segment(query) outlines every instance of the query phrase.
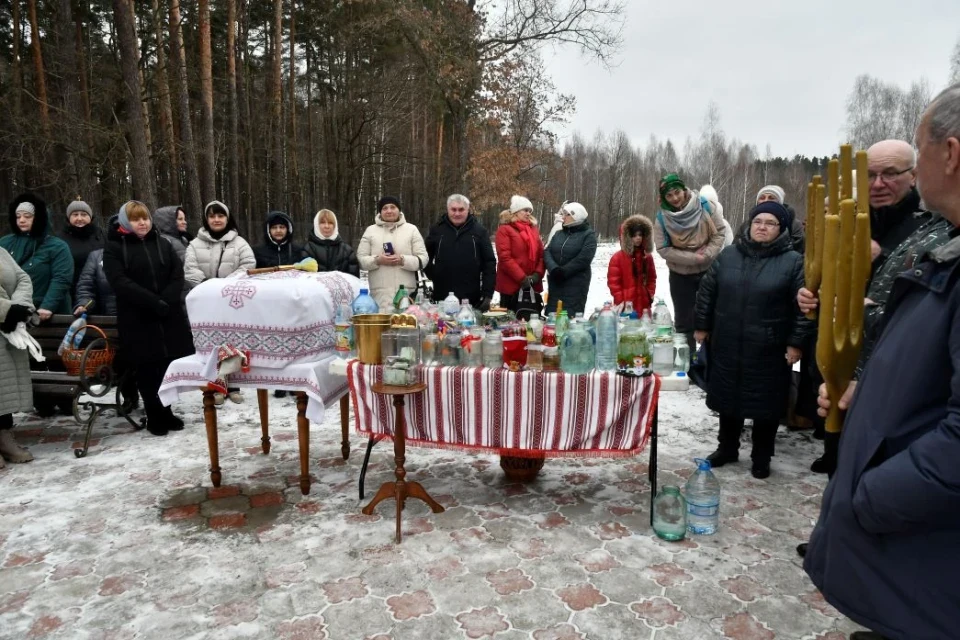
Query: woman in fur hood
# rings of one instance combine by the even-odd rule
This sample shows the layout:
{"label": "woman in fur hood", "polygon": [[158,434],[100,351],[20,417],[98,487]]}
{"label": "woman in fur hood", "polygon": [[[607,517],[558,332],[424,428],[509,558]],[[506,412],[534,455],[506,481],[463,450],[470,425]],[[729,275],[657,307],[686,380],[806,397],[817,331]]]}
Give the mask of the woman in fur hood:
{"label": "woman in fur hood", "polygon": [[607,275],[608,287],[614,299],[614,304],[622,306],[629,300],[639,316],[645,311],[651,309],[656,289],[656,274],[653,257],[652,223],[646,216],[634,215],[627,218],[622,224],[620,230],[620,238],[621,250],[615,253],[610,262]]}

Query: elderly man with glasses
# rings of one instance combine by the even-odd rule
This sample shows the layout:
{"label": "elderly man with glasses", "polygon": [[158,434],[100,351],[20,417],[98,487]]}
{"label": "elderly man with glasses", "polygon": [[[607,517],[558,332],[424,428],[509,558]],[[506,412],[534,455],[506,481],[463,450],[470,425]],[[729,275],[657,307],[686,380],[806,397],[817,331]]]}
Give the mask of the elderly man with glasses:
{"label": "elderly man with glasses", "polygon": [[883,140],[868,148],[868,169],[873,265],[874,273],[898,245],[929,219],[929,215],[921,210],[920,196],[916,188],[916,173],[917,155],[913,147],[907,142],[900,140]]}

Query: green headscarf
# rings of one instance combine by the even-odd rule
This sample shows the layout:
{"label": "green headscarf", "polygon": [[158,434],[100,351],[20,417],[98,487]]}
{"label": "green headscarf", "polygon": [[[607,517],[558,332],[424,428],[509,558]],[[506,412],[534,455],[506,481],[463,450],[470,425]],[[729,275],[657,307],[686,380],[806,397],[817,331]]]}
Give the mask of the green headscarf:
{"label": "green headscarf", "polygon": [[665,196],[668,192],[676,188],[686,191],[686,186],[676,173],[670,173],[663,177],[659,183],[659,190],[661,207],[668,211],[678,211],[666,201]]}

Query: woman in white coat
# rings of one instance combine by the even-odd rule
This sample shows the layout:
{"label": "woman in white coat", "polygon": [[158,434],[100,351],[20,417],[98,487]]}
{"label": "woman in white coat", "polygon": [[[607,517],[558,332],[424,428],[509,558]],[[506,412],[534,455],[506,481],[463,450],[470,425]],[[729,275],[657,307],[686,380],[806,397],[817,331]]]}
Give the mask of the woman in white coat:
{"label": "woman in white coat", "polygon": [[213,201],[205,206],[202,227],[186,249],[184,268],[185,279],[189,287],[193,287],[209,279],[227,277],[236,271],[255,268],[256,260],[254,253],[247,241],[240,237],[235,220],[231,215],[226,205],[218,201]]}
{"label": "woman in white coat", "polygon": [[375,223],[366,229],[358,246],[357,254],[361,269],[367,271],[371,294],[382,312],[392,313],[393,299],[401,283],[413,294],[417,285],[417,272],[427,264],[428,255],[423,238],[416,226],[406,221],[397,198],[385,195],[378,202]]}
{"label": "woman in white coat", "polygon": [[[256,256],[247,241],[240,237],[235,220],[230,214],[228,207],[223,203],[215,200],[205,206],[203,220],[203,225],[188,246],[185,253],[184,272],[186,286],[192,288],[209,279],[227,277],[239,270],[256,268]],[[236,388],[229,388],[228,397],[235,403],[243,402],[242,393]],[[214,397],[216,406],[222,405],[225,399],[222,394],[218,393]]]}

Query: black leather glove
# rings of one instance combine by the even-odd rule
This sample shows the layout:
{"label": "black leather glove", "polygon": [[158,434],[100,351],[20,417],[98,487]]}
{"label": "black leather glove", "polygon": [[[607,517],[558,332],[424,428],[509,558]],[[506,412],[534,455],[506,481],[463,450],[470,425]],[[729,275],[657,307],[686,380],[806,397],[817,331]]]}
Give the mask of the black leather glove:
{"label": "black leather glove", "polygon": [[13,332],[19,322],[26,322],[32,314],[31,310],[26,306],[18,304],[11,304],[4,320],[0,325],[0,331],[7,333]]}
{"label": "black leather glove", "polygon": [[528,277],[531,279],[531,282],[534,286],[538,284],[542,281],[542,277],[539,273],[535,272]]}
{"label": "black leather glove", "polygon": [[530,287],[534,284],[532,275],[528,275],[521,280],[520,285],[521,289],[525,289]]}
{"label": "black leather glove", "polygon": [[485,297],[481,299],[481,300],[478,306],[479,310],[483,313],[489,311],[491,305],[492,299],[489,297]]}

